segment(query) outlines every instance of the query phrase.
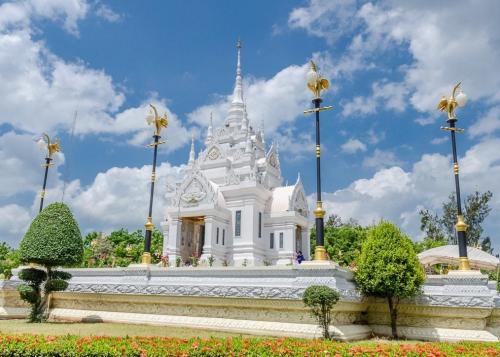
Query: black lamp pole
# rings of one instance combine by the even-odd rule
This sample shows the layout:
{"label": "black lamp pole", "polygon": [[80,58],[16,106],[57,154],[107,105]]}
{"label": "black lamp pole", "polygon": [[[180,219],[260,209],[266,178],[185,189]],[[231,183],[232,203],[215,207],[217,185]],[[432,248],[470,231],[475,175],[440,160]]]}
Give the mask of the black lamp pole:
{"label": "black lamp pole", "polygon": [[465,223],[462,210],[459,176],[459,168],[457,156],[456,141],[456,133],[457,129],[455,125],[457,120],[456,118],[448,120],[451,138],[453,158],[453,167],[456,193],[457,213],[457,222],[455,227],[457,232],[459,252],[459,266],[460,270],[469,270],[470,268],[467,251],[466,231],[468,227]]}
{"label": "black lamp pole", "polygon": [[316,234],[316,245],[314,255],[314,260],[319,261],[327,260],[326,252],[324,244],[324,220],[325,212],[322,206],[321,193],[321,157],[320,134],[320,111],[332,109],[332,106],[320,107],[322,100],[320,96],[322,90],[326,90],[329,86],[328,80],[320,75],[317,71],[317,67],[313,61],[311,61],[311,68],[307,76],[307,84],[309,89],[313,92],[315,96],[312,102],[315,108],[304,111],[304,114],[315,113],[316,145],[316,164],[317,198],[316,209],[314,210]]}
{"label": "black lamp pole", "polygon": [[442,127],[443,130],[450,131],[452,146],[453,164],[453,168],[455,184],[457,209],[457,222],[455,226],[458,240],[459,256],[459,270],[470,270],[470,266],[468,258],[467,249],[466,231],[468,227],[464,220],[462,209],[459,176],[459,168],[457,156],[456,139],[456,132],[463,132],[463,130],[456,127],[457,119],[455,115],[455,109],[459,106],[465,105],[466,97],[463,92],[456,93],[462,83],[458,83],[454,88],[450,98],[442,97],[438,105],[438,109],[442,111],[446,111],[448,115],[448,121],[449,127]]}
{"label": "black lamp pole", "polygon": [[[316,141],[316,162],[317,206],[316,210],[314,212],[315,216],[316,238],[316,247],[324,247],[324,218],[325,212],[322,208],[321,187],[321,157],[320,134],[320,114],[319,110],[322,99],[320,98],[316,98],[312,100],[312,101],[316,110],[315,115]],[[325,260],[326,258],[324,252],[318,251],[319,255],[325,256],[325,259],[316,258],[316,251],[315,254],[315,260]]]}
{"label": "black lamp pole", "polygon": [[168,125],[167,115],[165,113],[163,117],[158,115],[156,108],[150,104],[151,111],[147,118],[148,124],[154,124],[155,128],[155,134],[153,135],[154,141],[151,145],[154,149],[150,192],[148,216],[145,225],[145,234],[144,251],[142,257],[142,264],[151,265],[151,248],[152,232],[154,228],[152,220],[153,201],[156,176],[156,168],[158,145],[165,143],[158,140],[161,138],[160,133],[162,128],[166,128]]}
{"label": "black lamp pole", "polygon": [[60,145],[59,140],[54,141],[56,142],[51,141],[50,137],[44,132],[38,143],[41,149],[47,150],[47,155],[45,158],[45,163],[41,166],[45,168],[44,173],[43,185],[42,190],[40,193],[40,201],[39,214],[43,209],[44,199],[45,197],[47,180],[49,167],[53,164],[51,164],[53,154],[60,151]]}
{"label": "black lamp pole", "polygon": [[50,157],[46,157],[45,160],[46,162],[43,166],[45,167],[44,174],[43,185],[42,190],[40,194],[40,203],[39,212],[41,212],[43,208],[45,194],[46,190],[46,186],[48,173],[49,166],[52,159]]}
{"label": "black lamp pole", "polygon": [[[151,245],[152,231],[154,227],[152,221],[153,198],[154,194],[154,189],[156,177],[156,166],[158,145],[160,137],[159,135],[153,135],[154,143],[152,144],[154,147],[153,164],[152,168],[151,183],[149,204],[149,208],[147,221],[145,225],[146,232],[145,233],[145,242],[144,249],[143,263],[149,264],[151,261],[151,251],[150,253]],[[144,261],[145,260],[149,260],[145,257],[148,256],[150,261]]]}

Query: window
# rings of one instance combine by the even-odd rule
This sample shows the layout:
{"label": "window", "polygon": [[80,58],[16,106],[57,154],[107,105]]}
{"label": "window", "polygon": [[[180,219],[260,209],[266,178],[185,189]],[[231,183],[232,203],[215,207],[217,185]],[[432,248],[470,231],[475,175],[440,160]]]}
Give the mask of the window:
{"label": "window", "polygon": [[283,249],[283,232],[280,232],[279,237],[279,248],[282,249]]}
{"label": "window", "polygon": [[270,249],[274,249],[274,233],[270,233]]}
{"label": "window", "polygon": [[225,229],[223,229],[222,232],[222,245],[225,245]]}
{"label": "window", "polygon": [[241,234],[241,212],[239,209],[235,214],[235,236],[239,237]]}
{"label": "window", "polygon": [[216,244],[219,244],[219,227],[217,227],[216,232]]}
{"label": "window", "polygon": [[259,212],[258,219],[258,238],[261,238],[262,236],[262,214],[263,213]]}

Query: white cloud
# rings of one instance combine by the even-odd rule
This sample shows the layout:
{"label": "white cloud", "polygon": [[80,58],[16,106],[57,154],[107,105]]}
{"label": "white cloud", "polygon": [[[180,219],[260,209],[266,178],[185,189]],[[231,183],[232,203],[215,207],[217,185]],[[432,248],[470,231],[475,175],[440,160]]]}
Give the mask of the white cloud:
{"label": "white cloud", "polygon": [[[442,95],[449,95],[452,87],[457,81],[462,80],[464,89],[472,100],[484,100],[487,105],[500,102],[500,72],[492,70],[500,61],[500,4],[496,1],[483,1],[480,6],[470,0],[455,1],[452,6],[444,6],[436,1],[426,0],[399,1],[393,0],[366,3],[350,1],[318,1],[310,0],[306,6],[295,9],[289,14],[289,27],[294,28],[301,28],[311,35],[322,37],[329,41],[347,33],[341,28],[354,29],[358,32],[350,38],[346,37],[348,44],[345,52],[336,64],[336,73],[351,74],[356,71],[377,67],[393,71],[378,60],[382,56],[392,50],[400,51],[411,58],[408,63],[396,69],[403,75],[402,81],[385,83],[394,87],[395,96],[378,97],[379,105],[384,105],[391,109],[403,109],[409,105],[419,111],[427,113],[435,113],[436,103]],[[351,101],[354,105],[349,105],[344,114],[373,114],[375,110],[374,97],[377,93],[374,87],[371,96],[355,98]],[[418,121],[423,125],[436,121],[434,117]],[[495,125],[492,119],[482,125]],[[400,101],[408,96],[408,101]],[[342,17],[346,13],[352,15]]]}
{"label": "white cloud", "polygon": [[[145,165],[141,167],[113,167],[103,172],[97,174],[93,182],[87,186],[82,186],[78,179],[67,184],[64,200],[71,208],[82,229],[82,234],[91,230],[111,231],[116,229],[125,228],[134,230],[143,228],[147,215],[150,189],[151,165]],[[185,166],[172,166],[166,162],[157,165],[154,200],[153,215],[154,224],[159,228],[159,223],[165,219],[165,208],[167,204],[167,183],[172,185],[181,178],[181,173]],[[62,200],[62,182],[46,192],[46,204]],[[38,198],[33,201],[32,211],[38,208]]]}
{"label": "white cloud", "polygon": [[[43,174],[43,169],[40,165],[44,163],[44,158],[46,153],[39,150],[31,135],[16,134],[13,132],[8,132],[0,136],[0,172],[3,172],[0,176],[0,197],[7,197],[24,192],[37,192],[41,190]],[[49,169],[48,188],[53,186],[58,182],[59,176],[56,166]],[[54,157],[54,165],[62,165],[64,162],[64,155],[58,152]]]}
{"label": "white cloud", "polygon": [[344,33],[348,31],[352,28],[352,19],[356,12],[356,0],[310,0],[307,6],[295,8],[289,15],[288,24],[291,28],[297,29],[302,28],[312,35],[325,38],[330,42],[332,42],[340,37]]}
{"label": "white cloud", "polygon": [[118,22],[122,20],[122,16],[118,13],[116,12],[107,5],[105,4],[97,4],[96,10],[95,11],[96,15],[102,18],[107,21],[112,22]]}
{"label": "white cloud", "polygon": [[27,229],[31,221],[32,217],[28,210],[16,204],[7,204],[9,205],[0,206],[0,240],[6,242],[12,246],[17,246]]}
{"label": "white cloud", "polygon": [[342,114],[345,116],[362,115],[372,114],[376,113],[379,107],[383,106],[385,110],[392,110],[398,112],[405,110],[406,108],[405,98],[407,94],[407,90],[403,84],[391,82],[384,80],[383,81],[375,82],[372,86],[372,94],[367,97],[356,96],[349,102],[344,103]]}
{"label": "white cloud", "polygon": [[470,134],[473,138],[483,135],[491,135],[500,129],[500,106],[493,107],[483,116],[474,124],[470,126],[468,130]]}
{"label": "white cloud", "polygon": [[369,143],[374,145],[377,144],[385,139],[386,134],[384,131],[378,130],[376,132],[374,128],[372,128],[368,131],[367,136],[368,134],[368,141]]}
{"label": "white cloud", "polygon": [[343,144],[341,146],[342,151],[347,153],[349,154],[353,154],[359,151],[366,151],[366,145],[360,141],[361,140],[351,138]]}
{"label": "white cloud", "polygon": [[[292,127],[282,129],[282,132],[276,132],[273,137],[273,139],[278,145],[280,153],[285,153],[285,155],[280,155],[280,159],[284,157],[288,162],[301,160],[314,155],[316,142],[311,132],[301,132],[297,133]],[[324,153],[328,150],[326,146],[323,143],[321,148]]]}
{"label": "white cloud", "polygon": [[442,136],[444,137],[435,138],[431,140],[431,144],[435,145],[439,145],[445,143],[446,141],[447,143],[449,139],[448,136]]}
{"label": "white cloud", "polygon": [[401,165],[403,162],[397,158],[394,152],[385,150],[375,149],[373,155],[366,157],[363,161],[363,166],[366,167],[379,169],[382,168],[397,165]]}
{"label": "white cloud", "polygon": [[[65,15],[68,26],[86,15],[86,3],[71,0],[65,1],[41,1],[7,3],[0,6],[0,75],[3,79],[0,85],[0,124],[7,123],[17,128],[37,135],[43,131],[51,132],[69,130],[72,125],[75,111],[79,112],[75,132],[79,134],[94,134],[103,133],[127,135],[126,142],[135,145],[143,145],[149,140],[151,129],[146,126],[144,119],[147,112],[146,102],[135,108],[122,108],[126,97],[110,76],[103,71],[90,68],[83,61],[67,62],[48,50],[43,42],[33,40],[29,21],[31,16],[42,15],[52,19]],[[185,144],[189,136],[176,115],[168,110],[165,100],[156,98],[155,94],[148,99],[158,104],[160,109],[169,113],[170,121],[169,135],[171,139],[165,149],[173,150]],[[17,24],[13,28],[7,24]]]}
{"label": "white cloud", "polygon": [[343,108],[342,111],[342,115],[347,117],[348,116],[355,116],[353,115],[363,116],[376,113],[376,108],[377,104],[374,98],[370,97],[366,98],[361,96],[355,96],[351,101],[347,102],[341,103]]}
{"label": "white cloud", "polygon": [[500,60],[499,44],[500,40],[500,24],[497,20],[500,15],[500,5],[494,1],[485,1],[479,7],[470,1],[456,1],[451,8],[431,1],[388,1],[378,4],[368,3],[362,6],[357,15],[364,20],[366,26],[365,37],[379,37],[385,41],[398,46],[405,45],[412,58],[412,63],[404,69],[404,86],[412,89],[410,99],[412,105],[419,111],[435,111],[436,103],[441,95],[448,95],[454,83],[462,79],[464,88],[472,99],[500,100],[498,89],[500,82],[500,74],[494,71],[485,70],[485,68],[494,68]]}
{"label": "white cloud", "polygon": [[[439,210],[442,203],[454,189],[453,178],[453,172],[450,157],[437,154],[425,154],[415,163],[410,171],[406,171],[398,166],[382,169],[375,173],[372,178],[356,180],[346,188],[338,190],[332,193],[324,193],[323,198],[328,214],[335,213],[346,219],[351,218],[357,219],[363,224],[370,224],[383,218],[391,220],[400,225],[415,239],[420,238],[418,210],[424,207],[435,210]],[[496,247],[500,247],[500,237],[497,233],[500,229],[500,149],[500,139],[487,139],[475,145],[465,153],[464,157],[460,159],[462,195],[465,196],[477,190],[482,191],[490,190],[494,194],[491,204],[492,210],[489,217],[485,223],[486,233],[491,236]]]}
{"label": "white cloud", "polygon": [[62,20],[64,28],[69,32],[78,36],[78,30],[77,23],[86,16],[89,7],[87,2],[83,0],[22,0],[15,2],[6,2],[0,6],[0,31],[13,27],[25,27],[29,25],[32,18],[46,18],[55,21]]}

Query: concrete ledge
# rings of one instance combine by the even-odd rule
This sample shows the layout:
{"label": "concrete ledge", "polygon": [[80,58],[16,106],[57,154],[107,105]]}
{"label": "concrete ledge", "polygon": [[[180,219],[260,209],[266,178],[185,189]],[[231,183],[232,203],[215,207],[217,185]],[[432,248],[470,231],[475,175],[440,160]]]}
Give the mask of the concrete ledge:
{"label": "concrete ledge", "polygon": [[[298,337],[307,338],[316,338],[321,337],[322,333],[318,326],[310,324],[289,323],[269,321],[241,320],[235,319],[186,316],[164,315],[130,313],[68,309],[56,308],[52,310],[50,315],[52,320],[61,321],[109,322],[153,325],[182,327],[256,335]],[[371,329],[367,326],[350,324],[350,325],[331,326],[331,332],[336,339],[348,341],[353,340],[365,339],[369,337],[371,333]],[[152,335],[154,334],[154,328],[151,329]]]}
{"label": "concrete ledge", "polygon": [[[488,331],[484,330],[446,329],[448,328],[417,327],[397,326],[398,336],[410,339],[433,341],[453,342],[466,341],[498,342],[498,338]],[[381,336],[391,336],[391,327],[384,325],[370,325],[374,333]]]}
{"label": "concrete ledge", "polygon": [[16,319],[25,318],[29,315],[30,309],[28,308],[5,307],[0,307],[0,319]]}

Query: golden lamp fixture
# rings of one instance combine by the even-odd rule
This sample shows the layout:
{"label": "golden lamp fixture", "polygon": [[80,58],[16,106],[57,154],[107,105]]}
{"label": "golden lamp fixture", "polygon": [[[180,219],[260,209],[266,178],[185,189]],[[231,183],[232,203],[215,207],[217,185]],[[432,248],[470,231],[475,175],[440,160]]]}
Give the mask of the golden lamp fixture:
{"label": "golden lamp fixture", "polygon": [[320,98],[321,91],[325,90],[329,88],[329,81],[325,78],[319,73],[318,73],[316,64],[311,60],[310,65],[310,69],[307,75],[307,85],[309,89],[313,92],[316,98]]}
{"label": "golden lamp fixture", "polygon": [[146,115],[146,120],[149,125],[155,125],[155,135],[160,136],[161,130],[163,128],[167,128],[168,124],[168,120],[167,115],[165,112],[163,116],[159,116],[156,108],[154,105],[150,104],[150,110],[147,116]]}
{"label": "golden lamp fixture", "polygon": [[59,139],[58,139],[54,142],[52,142],[49,136],[45,133],[43,133],[41,138],[38,140],[37,145],[43,150],[47,150],[47,155],[48,158],[52,158],[53,154],[61,151]]}
{"label": "golden lamp fixture", "polygon": [[466,104],[467,100],[467,95],[460,89],[461,81],[454,86],[450,99],[444,96],[440,100],[437,109],[444,112],[446,111],[448,115],[448,120],[456,120],[455,111],[456,107],[462,107]]}

